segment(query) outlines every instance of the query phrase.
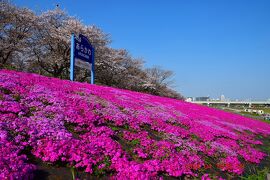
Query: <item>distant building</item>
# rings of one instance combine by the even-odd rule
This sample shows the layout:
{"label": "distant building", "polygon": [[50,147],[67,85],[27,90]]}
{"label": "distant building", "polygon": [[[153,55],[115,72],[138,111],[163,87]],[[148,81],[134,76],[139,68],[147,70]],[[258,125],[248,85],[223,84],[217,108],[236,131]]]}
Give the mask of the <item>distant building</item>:
{"label": "distant building", "polygon": [[186,102],[192,102],[193,101],[193,97],[187,97],[186,100]]}
{"label": "distant building", "polygon": [[208,96],[206,97],[197,97],[196,96],[195,101],[209,101],[210,99],[210,97]]}
{"label": "distant building", "polygon": [[226,101],[226,99],[224,95],[221,95],[220,97],[220,101]]}

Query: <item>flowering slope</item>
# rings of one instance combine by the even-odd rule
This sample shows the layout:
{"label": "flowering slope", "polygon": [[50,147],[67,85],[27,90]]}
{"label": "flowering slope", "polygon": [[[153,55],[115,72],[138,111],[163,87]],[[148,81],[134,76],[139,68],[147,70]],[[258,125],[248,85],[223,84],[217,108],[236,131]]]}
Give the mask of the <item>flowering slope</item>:
{"label": "flowering slope", "polygon": [[256,136],[267,137],[270,133],[270,124],[214,109],[177,100],[112,88],[45,77],[38,75],[4,70],[0,70],[0,179],[7,178],[29,178],[36,167],[29,159],[29,155],[51,164],[60,164],[78,169],[91,174],[100,175],[109,175],[113,178],[130,179],[138,179],[161,178],[165,176],[179,177],[184,175],[195,176],[202,175],[205,170],[214,168],[218,171],[235,175],[243,174],[244,166],[247,162],[257,164],[265,158],[266,154],[257,149],[262,143]]}

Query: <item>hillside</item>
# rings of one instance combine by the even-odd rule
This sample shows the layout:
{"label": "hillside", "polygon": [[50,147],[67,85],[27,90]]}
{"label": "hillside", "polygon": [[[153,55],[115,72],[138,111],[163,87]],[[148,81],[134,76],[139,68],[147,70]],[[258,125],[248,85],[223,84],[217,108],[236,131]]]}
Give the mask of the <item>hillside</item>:
{"label": "hillside", "polygon": [[196,177],[205,179],[218,177],[227,178],[232,178],[240,176],[246,176],[256,173],[255,168],[259,170],[270,165],[270,137],[270,124],[214,109],[177,100],[113,88],[69,81],[32,74],[5,70],[0,70],[0,179],[7,178],[34,178],[43,174],[49,176],[55,169],[59,168],[59,172],[63,172],[62,176],[91,177],[110,177],[118,179],[147,179],[151,178]]}

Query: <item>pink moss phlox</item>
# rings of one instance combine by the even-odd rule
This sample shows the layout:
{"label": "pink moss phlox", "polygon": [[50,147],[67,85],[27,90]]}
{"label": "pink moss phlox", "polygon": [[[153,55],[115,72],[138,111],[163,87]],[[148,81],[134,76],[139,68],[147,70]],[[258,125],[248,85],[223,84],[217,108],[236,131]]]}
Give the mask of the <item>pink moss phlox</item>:
{"label": "pink moss phlox", "polygon": [[[246,161],[259,164],[266,155],[253,147],[264,143],[256,139],[257,135],[270,136],[270,125],[259,121],[214,109],[177,100],[103,86],[91,85],[84,83],[73,82],[26,73],[4,70],[0,70],[0,179],[31,179],[36,167],[28,161],[27,155],[32,154],[34,157],[53,164],[60,163],[82,169],[88,173],[93,173],[96,168],[102,169],[107,167],[113,174],[111,179],[162,179],[161,172],[170,176],[179,177],[184,175],[197,176],[196,172],[205,167],[205,157],[209,156],[217,158],[219,170],[241,175],[244,169],[238,158],[242,158]],[[201,179],[210,179],[206,173]]]}

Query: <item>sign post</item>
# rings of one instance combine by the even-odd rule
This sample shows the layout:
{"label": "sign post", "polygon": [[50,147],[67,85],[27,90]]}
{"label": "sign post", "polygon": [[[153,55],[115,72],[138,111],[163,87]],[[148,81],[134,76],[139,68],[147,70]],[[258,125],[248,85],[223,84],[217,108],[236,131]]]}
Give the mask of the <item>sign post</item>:
{"label": "sign post", "polygon": [[74,66],[77,66],[83,68],[88,69],[91,71],[90,76],[90,83],[93,84],[94,84],[95,75],[94,66],[94,48],[86,37],[80,34],[79,35],[77,38],[74,34],[72,34],[71,39],[71,43],[70,62],[70,80],[73,81],[74,81],[74,75],[75,77],[74,70]]}
{"label": "sign post", "polygon": [[95,76],[95,50],[93,46],[92,48],[92,59],[91,74],[91,82],[89,83],[94,84]]}
{"label": "sign post", "polygon": [[70,80],[73,81],[74,81],[74,65],[75,61],[74,54],[74,34],[72,34],[71,37],[71,43],[70,58]]}

